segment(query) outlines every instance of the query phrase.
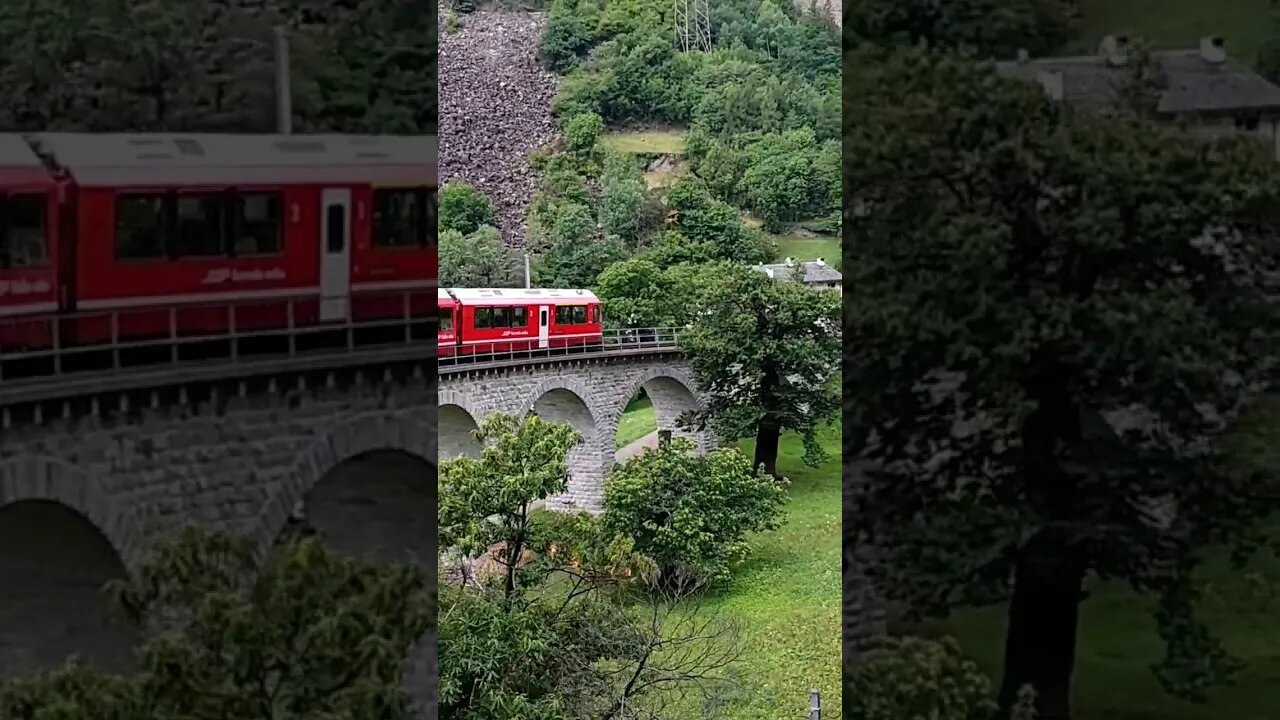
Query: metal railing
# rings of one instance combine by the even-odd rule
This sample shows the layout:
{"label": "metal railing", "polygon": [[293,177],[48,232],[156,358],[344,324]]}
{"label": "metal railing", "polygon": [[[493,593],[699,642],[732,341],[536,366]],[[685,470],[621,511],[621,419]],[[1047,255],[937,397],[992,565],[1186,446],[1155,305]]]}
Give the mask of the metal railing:
{"label": "metal railing", "polygon": [[0,388],[27,381],[46,381],[71,375],[102,374],[215,362],[235,365],[275,358],[295,358],[334,353],[352,353],[372,348],[417,346],[425,357],[434,353],[438,323],[436,290],[356,293],[350,297],[345,320],[320,321],[321,298],[317,296],[131,308],[59,314],[0,317]]}
{"label": "metal railing", "polygon": [[480,364],[499,364],[529,359],[607,354],[627,354],[656,350],[674,350],[678,348],[683,328],[605,329],[600,340],[558,339],[553,336],[547,339],[549,346],[544,348],[530,346],[538,341],[537,337],[503,341],[485,341],[470,345],[441,347],[439,361],[440,367],[465,366]]}

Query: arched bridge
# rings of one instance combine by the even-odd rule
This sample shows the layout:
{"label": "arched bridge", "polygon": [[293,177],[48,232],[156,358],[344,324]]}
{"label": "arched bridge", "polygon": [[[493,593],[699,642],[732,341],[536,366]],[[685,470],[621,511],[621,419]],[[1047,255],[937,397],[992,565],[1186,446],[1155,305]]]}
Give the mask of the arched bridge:
{"label": "arched bridge", "polygon": [[479,449],[471,434],[490,413],[503,412],[522,417],[530,411],[549,421],[571,424],[582,436],[584,441],[569,452],[570,482],[566,495],[549,500],[553,509],[599,510],[602,504],[604,479],[615,462],[614,442],[619,421],[630,399],[643,388],[654,405],[658,428],[693,439],[702,450],[709,450],[715,442],[710,432],[682,430],[676,422],[684,412],[699,408],[700,400],[690,367],[680,352],[678,330],[670,329],[607,331],[602,345],[534,351],[499,352],[479,357],[440,358],[438,449],[441,459],[476,453]]}
{"label": "arched bridge", "polygon": [[[7,677],[59,665],[73,652],[92,665],[118,670],[131,668],[134,630],[114,621],[100,590],[105,581],[135,573],[156,543],[189,524],[247,535],[266,550],[291,520],[305,519],[339,552],[421,563],[430,575],[436,573],[436,315],[414,315],[405,293],[405,317],[311,328],[289,326],[267,331],[211,333],[196,337],[176,334],[139,342],[116,337],[100,345],[21,350],[0,347],[0,588],[0,668]],[[435,639],[429,632],[405,664],[410,693],[419,704],[434,703]]]}

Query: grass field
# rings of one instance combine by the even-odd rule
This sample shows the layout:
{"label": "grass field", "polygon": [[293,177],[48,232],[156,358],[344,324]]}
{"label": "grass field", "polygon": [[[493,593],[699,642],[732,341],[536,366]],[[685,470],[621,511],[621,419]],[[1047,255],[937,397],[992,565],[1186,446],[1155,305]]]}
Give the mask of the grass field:
{"label": "grass field", "polygon": [[[1262,553],[1243,571],[1234,569],[1220,556],[1205,564],[1200,577],[1205,593],[1200,612],[1229,652],[1247,662],[1235,685],[1213,689],[1208,703],[1200,706],[1175,699],[1164,692],[1148,668],[1163,655],[1163,642],[1157,634],[1149,600],[1118,584],[1100,585],[1082,607],[1074,692],[1076,720],[1189,720],[1205,718],[1229,720],[1273,720],[1280,716],[1280,603],[1280,558]],[[998,682],[1004,629],[1004,606],[961,611],[928,631],[955,636],[967,652]],[[1234,439],[1232,452],[1243,463],[1260,467],[1280,467],[1280,444],[1276,429],[1280,427],[1280,398],[1265,400],[1242,424]]]}
{"label": "grass field", "polygon": [[657,430],[656,412],[653,407],[651,401],[647,396],[641,395],[632,399],[619,422],[615,442],[615,448],[621,448]]}
{"label": "grass field", "polygon": [[626,154],[684,155],[685,150],[684,130],[675,130],[608,131],[600,140],[605,148]]}
{"label": "grass field", "polygon": [[[840,425],[823,427],[820,441],[831,457],[824,465],[812,469],[802,464],[803,447],[799,437],[789,433],[782,438],[778,468],[792,481],[784,526],[752,540],[752,557],[737,571],[732,585],[709,601],[708,606],[742,622],[746,654],[740,659],[743,695],[725,707],[725,717],[734,720],[781,720],[807,717],[809,688],[819,688],[823,694],[823,720],[838,720],[841,716],[840,678],[841,668],[841,544]],[[743,442],[739,445],[747,454],[753,451],[753,442]]]}
{"label": "grass field", "polygon": [[[1280,598],[1269,598],[1244,573],[1231,570],[1224,560],[1207,565],[1203,577],[1213,593],[1201,606],[1205,618],[1230,652],[1248,663],[1235,686],[1214,689],[1207,704],[1199,705],[1181,701],[1165,693],[1148,667],[1163,656],[1163,642],[1158,636],[1148,600],[1119,585],[1100,586],[1082,608],[1074,691],[1075,720],[1196,720],[1215,717],[1224,720],[1273,720],[1280,716],[1280,608]],[[992,607],[961,612],[945,623],[930,628],[930,632],[951,634],[995,682],[999,681],[1004,630],[1004,607]],[[1273,557],[1259,558],[1250,571],[1280,583],[1280,563]]]}
{"label": "grass field", "polygon": [[1215,2],[1199,0],[1081,0],[1082,25],[1079,40],[1071,44],[1070,52],[1093,52],[1102,37],[1109,34],[1129,34],[1145,37],[1158,48],[1183,47],[1197,47],[1200,36],[1219,35],[1225,39],[1228,52],[1232,57],[1249,64],[1254,62],[1258,50],[1272,33],[1267,13],[1269,0],[1222,0]]}
{"label": "grass field", "polygon": [[821,257],[830,265],[838,269],[840,268],[841,254],[840,240],[832,237],[815,237],[780,235],[772,237],[778,246],[778,260],[791,256],[799,261],[811,261]]}
{"label": "grass field", "polygon": [[[807,717],[809,689],[818,688],[823,692],[824,720],[838,720],[841,716],[840,657],[841,543],[840,425],[823,427],[819,437],[830,458],[821,466],[813,469],[802,464],[803,448],[799,436],[785,434],[780,444],[779,470],[792,480],[783,527],[753,538],[751,557],[736,571],[733,583],[704,602],[707,610],[741,622],[745,652],[739,663],[741,690],[721,711],[727,720],[778,720]],[[650,404],[633,402],[619,426],[620,440],[623,427],[644,425],[643,415],[653,412]],[[753,452],[754,442],[744,441],[737,445],[746,453]],[[688,717],[699,717],[699,710],[690,707]]]}

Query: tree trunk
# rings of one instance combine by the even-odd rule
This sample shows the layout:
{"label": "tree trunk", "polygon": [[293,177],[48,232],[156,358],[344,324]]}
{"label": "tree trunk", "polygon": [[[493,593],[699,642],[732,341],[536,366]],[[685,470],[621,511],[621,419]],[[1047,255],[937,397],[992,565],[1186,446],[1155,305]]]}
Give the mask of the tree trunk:
{"label": "tree trunk", "polygon": [[1003,718],[1016,702],[1019,689],[1029,683],[1036,691],[1037,720],[1069,720],[1071,686],[1084,567],[1083,561],[1060,540],[1043,535],[1034,539],[1024,551],[1016,566],[1013,595],[1008,612],[1003,681],[998,695]]}
{"label": "tree trunk", "polygon": [[776,467],[781,429],[779,424],[773,421],[765,420],[758,426],[754,458],[754,464],[757,468],[763,463],[766,474],[777,477]]}

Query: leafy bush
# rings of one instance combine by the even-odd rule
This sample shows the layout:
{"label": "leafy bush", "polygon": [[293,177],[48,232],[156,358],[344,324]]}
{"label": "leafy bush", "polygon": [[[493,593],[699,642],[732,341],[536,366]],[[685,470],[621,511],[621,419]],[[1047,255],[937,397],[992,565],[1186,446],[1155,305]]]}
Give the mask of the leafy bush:
{"label": "leafy bush", "polygon": [[712,583],[727,580],[733,566],[748,555],[747,534],[779,527],[788,482],[767,476],[754,467],[751,459],[735,448],[721,448],[704,455],[696,455],[693,441],[677,437],[655,451],[649,451],[614,469],[606,482],[604,524],[608,530],[634,538],[636,551],[655,560],[665,580],[690,575]]}
{"label": "leafy bush", "polygon": [[510,285],[518,274],[517,263],[510,250],[505,246],[498,230],[487,225],[466,236],[456,230],[445,230],[439,235],[439,269],[440,285],[448,287],[504,287]]}
{"label": "leafy bush", "polygon": [[489,199],[471,185],[464,183],[448,183],[440,190],[439,200],[438,228],[441,233],[452,230],[465,235],[473,233],[483,225],[490,224],[494,218]]}
{"label": "leafy bush", "polygon": [[600,222],[605,234],[617,236],[629,241],[637,238],[642,228],[646,191],[645,179],[634,159],[629,156],[614,153],[606,156],[601,181]]}
{"label": "leafy bush", "polygon": [[553,10],[546,23],[540,40],[539,53],[542,63],[548,70],[557,74],[563,74],[577,66],[581,55],[585,54],[591,46],[592,40],[591,33],[574,12]]}
{"label": "leafy bush", "polygon": [[604,128],[604,121],[598,113],[587,113],[576,114],[563,123],[563,134],[566,145],[570,151],[581,156],[589,154],[595,147]]}
{"label": "leafy bush", "polygon": [[[929,718],[933,720],[993,720],[997,713],[991,681],[974,663],[962,654],[958,644],[951,637],[936,641],[910,637],[884,639],[880,647],[868,653],[853,670],[844,689],[845,715],[852,720],[903,720],[909,718]],[[1011,715],[1011,720],[1033,720],[1032,697],[1024,692]]]}
{"label": "leafy bush", "polygon": [[724,202],[713,198],[701,181],[695,178],[680,178],[668,188],[666,198],[668,209],[674,216],[676,228],[693,243],[706,243],[714,249],[715,259],[727,260],[751,264],[767,262],[775,257],[776,249],[758,230],[745,226],[737,210]]}

